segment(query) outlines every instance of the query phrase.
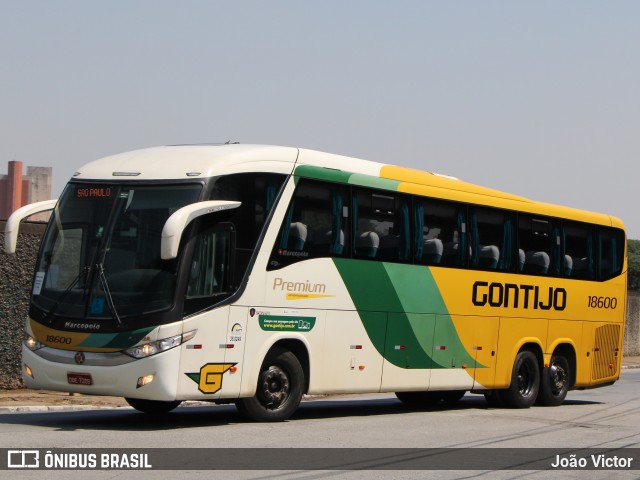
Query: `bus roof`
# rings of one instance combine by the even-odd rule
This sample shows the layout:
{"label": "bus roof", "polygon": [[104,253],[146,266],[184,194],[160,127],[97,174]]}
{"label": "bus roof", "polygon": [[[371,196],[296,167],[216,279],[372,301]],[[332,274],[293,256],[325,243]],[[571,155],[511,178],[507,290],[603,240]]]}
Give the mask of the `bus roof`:
{"label": "bus roof", "polygon": [[298,148],[258,145],[223,144],[225,145],[181,145],[152,147],[118,154],[102,158],[82,166],[73,177],[77,179],[98,180],[116,180],[126,178],[138,180],[174,180],[192,178],[203,178],[242,171],[279,171],[283,168],[290,173],[298,155]]}
{"label": "bus roof", "polygon": [[462,181],[454,177],[431,172],[368,161],[309,150],[300,149],[296,170],[296,174],[370,187],[375,187],[412,194],[434,197],[526,212],[534,214],[558,217],[616,227],[624,229],[623,222],[617,218],[604,214],[530,200],[530,199]]}
{"label": "bus roof", "polygon": [[180,145],[146,148],[105,157],[82,166],[73,177],[79,180],[174,180],[192,178],[204,178],[226,174],[244,172],[269,172],[290,174],[296,166],[296,174],[316,178],[321,178],[359,185],[383,188],[389,190],[461,201],[572,219],[624,228],[622,222],[616,218],[572,208],[538,202],[519,196],[465,182],[450,176],[317,151],[292,147],[243,144],[205,144],[201,145]]}

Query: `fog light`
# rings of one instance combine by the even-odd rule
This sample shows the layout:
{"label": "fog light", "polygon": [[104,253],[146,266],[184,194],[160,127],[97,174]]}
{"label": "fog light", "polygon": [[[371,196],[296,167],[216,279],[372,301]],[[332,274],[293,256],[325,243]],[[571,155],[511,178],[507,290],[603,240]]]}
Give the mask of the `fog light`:
{"label": "fog light", "polygon": [[26,373],[32,378],[34,378],[33,373],[31,369],[28,365],[24,364],[24,368]]}
{"label": "fog light", "polygon": [[141,377],[137,380],[137,384],[136,388],[140,388],[150,383],[154,380],[155,376],[155,374],[151,374]]}

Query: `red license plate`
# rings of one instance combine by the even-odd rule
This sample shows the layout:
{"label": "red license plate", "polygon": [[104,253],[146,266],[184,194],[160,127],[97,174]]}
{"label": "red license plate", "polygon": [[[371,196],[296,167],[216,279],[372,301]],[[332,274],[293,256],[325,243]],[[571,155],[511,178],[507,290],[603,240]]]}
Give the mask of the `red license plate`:
{"label": "red license plate", "polygon": [[85,373],[67,373],[67,379],[69,384],[76,385],[84,385],[88,386],[93,384],[91,374]]}

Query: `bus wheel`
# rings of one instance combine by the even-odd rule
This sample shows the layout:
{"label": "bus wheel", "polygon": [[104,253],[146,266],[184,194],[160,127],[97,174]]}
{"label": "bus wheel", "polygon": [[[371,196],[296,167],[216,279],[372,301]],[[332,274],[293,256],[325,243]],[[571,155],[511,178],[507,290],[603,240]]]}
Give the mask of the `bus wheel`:
{"label": "bus wheel", "polygon": [[292,352],[280,348],[276,348],[268,354],[264,361],[259,375],[256,394],[254,397],[237,399],[236,404],[241,413],[254,421],[265,422],[283,421],[291,417],[297,408],[302,398],[304,386],[304,376],[302,367],[298,359]]}
{"label": "bus wheel", "polygon": [[554,354],[551,359],[550,366],[544,369],[542,375],[540,392],[538,400],[540,404],[547,406],[557,406],[563,403],[568,391],[570,376],[570,368],[568,360],[562,354]]}
{"label": "bus wheel", "polygon": [[128,404],[138,411],[148,414],[155,414],[155,415],[168,413],[180,405],[181,401],[159,401],[130,398],[125,398]]}
{"label": "bus wheel", "polygon": [[520,352],[516,357],[512,371],[511,384],[508,389],[498,391],[502,401],[509,407],[516,408],[528,408],[534,404],[538,395],[540,384],[540,374],[536,355],[530,351],[525,350]]}

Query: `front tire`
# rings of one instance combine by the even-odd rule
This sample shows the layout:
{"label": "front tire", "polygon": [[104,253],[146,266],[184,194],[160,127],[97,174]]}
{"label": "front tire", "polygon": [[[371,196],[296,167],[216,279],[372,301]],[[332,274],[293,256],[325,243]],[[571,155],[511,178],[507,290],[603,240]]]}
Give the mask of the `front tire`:
{"label": "front tire", "polygon": [[129,398],[125,398],[128,404],[137,410],[143,413],[155,415],[165,414],[171,411],[180,405],[181,401],[159,401]]}
{"label": "front tire", "polygon": [[506,406],[514,408],[529,408],[534,404],[537,398],[540,387],[540,374],[537,357],[533,352],[524,350],[517,354],[512,371],[511,384],[508,389],[497,391]]}
{"label": "front tire", "polygon": [[554,354],[551,359],[550,366],[544,369],[542,375],[541,386],[538,400],[541,405],[550,406],[558,406],[562,404],[566,397],[569,388],[569,384],[571,376],[570,366],[567,358],[560,354]]}
{"label": "front tire", "polygon": [[299,405],[304,391],[305,378],[302,367],[297,357],[290,351],[277,347],[268,354],[261,368],[255,396],[250,398],[242,398],[236,401],[236,406],[242,414],[255,421],[262,422],[269,422],[284,421],[291,417]]}

